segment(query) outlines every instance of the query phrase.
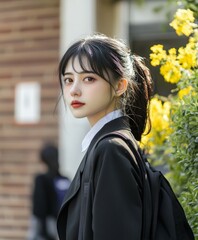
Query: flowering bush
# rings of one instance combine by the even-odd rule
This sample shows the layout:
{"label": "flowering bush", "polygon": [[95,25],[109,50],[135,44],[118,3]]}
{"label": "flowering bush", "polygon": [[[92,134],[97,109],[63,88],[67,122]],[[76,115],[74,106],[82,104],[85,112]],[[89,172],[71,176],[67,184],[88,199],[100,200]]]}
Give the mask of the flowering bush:
{"label": "flowering bush", "polygon": [[160,66],[160,71],[165,81],[176,84],[175,94],[170,96],[166,99],[161,99],[156,95],[151,101],[150,110],[152,125],[152,129],[148,136],[144,136],[142,140],[143,146],[158,160],[164,157],[168,163],[170,171],[167,176],[171,182],[185,210],[189,222],[193,229],[196,239],[198,239],[198,181],[197,177],[198,171],[198,129],[197,125],[198,121],[198,26],[195,22],[195,18],[192,11],[188,9],[178,9],[173,20],[170,24],[175,30],[178,36],[183,35],[188,37],[187,45],[178,49],[172,48],[168,50],[164,49],[163,45],[158,44],[151,47],[151,52],[150,57],[152,66]]}
{"label": "flowering bush", "polygon": [[[153,162],[151,163],[157,165],[165,163],[164,162],[166,157],[165,150],[166,152],[166,148],[163,142],[167,141],[169,135],[171,134],[172,130],[170,127],[170,111],[171,105],[170,101],[165,101],[158,96],[157,95],[151,99],[150,106],[150,117],[152,125],[152,129],[149,133],[149,134],[143,136],[141,143],[142,148],[144,148],[149,155],[149,160]],[[146,133],[147,131],[149,129],[146,129]]]}

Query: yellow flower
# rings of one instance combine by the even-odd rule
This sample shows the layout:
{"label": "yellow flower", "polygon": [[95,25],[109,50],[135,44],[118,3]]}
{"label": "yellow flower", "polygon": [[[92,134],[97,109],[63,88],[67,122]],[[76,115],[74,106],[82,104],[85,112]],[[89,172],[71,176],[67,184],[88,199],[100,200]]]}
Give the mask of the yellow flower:
{"label": "yellow flower", "polygon": [[171,58],[175,60],[176,60],[176,53],[177,53],[175,48],[171,48],[171,50],[170,48],[168,52],[169,54],[169,58]]}
{"label": "yellow flower", "polygon": [[177,34],[180,35],[184,35],[188,36],[193,32],[193,28],[197,25],[196,24],[194,24],[195,17],[194,19],[193,12],[189,9],[178,9],[174,17],[174,20],[170,23],[170,27],[171,26],[175,29]]}
{"label": "yellow flower", "polygon": [[159,44],[157,45],[155,45],[150,48],[153,53],[150,54],[151,64],[152,66],[156,66],[160,65],[162,61],[166,59],[166,52],[163,48],[163,45]]}
{"label": "yellow flower", "polygon": [[181,47],[181,49],[180,47],[178,51],[179,53],[178,58],[179,62],[183,68],[187,69],[191,69],[191,68],[196,66],[196,51],[188,48]]}
{"label": "yellow flower", "polygon": [[170,121],[170,117],[171,103],[168,101],[166,101],[163,105],[163,118],[165,123],[166,123],[164,127],[166,129],[168,126],[169,128]]}
{"label": "yellow flower", "polygon": [[158,146],[162,146],[164,142],[167,139],[171,132],[169,125],[170,123],[170,106],[171,108],[170,102],[166,102],[164,103],[156,97],[155,97],[151,99],[150,106],[150,116],[151,120],[152,128],[149,134],[148,135],[144,135],[141,140],[141,145],[142,147],[147,149],[149,153],[153,152],[155,147]]}
{"label": "yellow flower", "polygon": [[150,110],[152,126],[155,130],[160,132],[161,131],[167,128],[168,122],[169,122],[170,104],[171,103],[167,102],[163,104],[162,101],[156,98],[153,98],[151,101]]}
{"label": "yellow flower", "polygon": [[155,53],[165,51],[163,49],[163,45],[159,44],[155,45],[153,45],[150,49]]}
{"label": "yellow flower", "polygon": [[165,80],[166,81],[172,83],[176,83],[180,80],[181,76],[180,67],[177,61],[168,61],[160,67],[160,72],[163,76]]}
{"label": "yellow flower", "polygon": [[183,99],[183,97],[189,94],[192,89],[192,88],[190,85],[189,87],[182,89],[178,92],[178,95],[180,99]]}
{"label": "yellow flower", "polygon": [[189,41],[189,43],[187,43],[185,49],[184,47],[180,47],[178,51],[179,53],[177,59],[178,57],[179,62],[183,68],[188,69],[190,69],[196,66],[197,64],[197,54],[196,43],[194,38],[190,38]]}

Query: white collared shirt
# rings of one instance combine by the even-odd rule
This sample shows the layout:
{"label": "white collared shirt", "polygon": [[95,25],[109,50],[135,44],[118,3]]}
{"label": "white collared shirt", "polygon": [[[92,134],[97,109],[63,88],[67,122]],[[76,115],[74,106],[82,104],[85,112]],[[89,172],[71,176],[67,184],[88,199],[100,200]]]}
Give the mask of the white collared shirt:
{"label": "white collared shirt", "polygon": [[109,113],[99,120],[89,131],[84,138],[82,142],[82,152],[86,151],[88,148],[91,142],[94,137],[103,126],[107,123],[113,120],[122,116],[124,115],[120,109]]}

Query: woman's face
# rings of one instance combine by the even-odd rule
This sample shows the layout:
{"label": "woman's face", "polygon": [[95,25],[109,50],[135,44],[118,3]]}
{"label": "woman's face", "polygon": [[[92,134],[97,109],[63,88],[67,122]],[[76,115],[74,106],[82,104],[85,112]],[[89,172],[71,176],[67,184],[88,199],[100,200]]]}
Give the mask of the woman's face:
{"label": "woman's face", "polygon": [[[65,69],[63,87],[64,97],[74,117],[79,118],[87,117],[89,122],[92,126],[99,120],[107,114],[115,109],[116,101],[115,92],[112,88],[109,83],[99,76],[91,71],[86,73],[80,66],[78,58],[75,57],[73,67],[72,64],[72,60],[69,61]],[[85,65],[86,69],[89,69],[89,66],[85,57]]]}

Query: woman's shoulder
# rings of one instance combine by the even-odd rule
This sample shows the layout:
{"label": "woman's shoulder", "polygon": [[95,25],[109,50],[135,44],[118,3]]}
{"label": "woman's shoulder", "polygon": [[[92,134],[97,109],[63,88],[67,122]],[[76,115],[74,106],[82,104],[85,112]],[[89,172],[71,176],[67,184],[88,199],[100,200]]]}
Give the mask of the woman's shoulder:
{"label": "woman's shoulder", "polygon": [[127,146],[128,146],[127,142],[129,141],[136,145],[136,142],[131,132],[127,131],[114,131],[116,132],[111,132],[104,135],[99,138],[96,144],[96,146],[100,148],[105,147],[106,149],[108,145],[108,148],[114,148],[118,146],[118,145]]}
{"label": "woman's shoulder", "polygon": [[120,132],[112,132],[102,136],[98,141],[95,146],[94,151],[96,155],[103,155],[105,154],[107,156],[115,156],[118,154],[120,155],[130,153],[131,155],[131,150],[127,141],[127,140],[134,142],[134,146],[135,144],[133,136],[132,137],[131,133],[127,133],[123,131],[118,131]]}
{"label": "woman's shoulder", "polygon": [[[95,171],[97,177],[101,172],[101,170],[106,172],[108,174],[109,171],[118,171],[123,168],[123,172],[127,172],[134,173],[134,176],[139,175],[137,174],[138,170],[136,159],[133,151],[125,140],[118,135],[110,134],[109,136],[105,136],[105,138],[102,138],[95,147],[93,154],[90,159],[93,161],[93,164]],[[125,137],[133,142],[133,137],[129,135]]]}
{"label": "woman's shoulder", "polygon": [[111,136],[106,136],[99,141],[97,145],[98,148],[103,148],[103,147],[107,149],[107,148],[109,149],[113,149],[117,147],[119,145],[125,145],[125,142],[118,136],[113,136],[109,135]]}

